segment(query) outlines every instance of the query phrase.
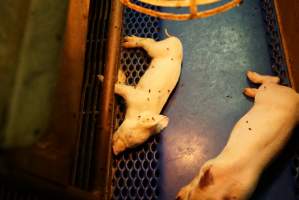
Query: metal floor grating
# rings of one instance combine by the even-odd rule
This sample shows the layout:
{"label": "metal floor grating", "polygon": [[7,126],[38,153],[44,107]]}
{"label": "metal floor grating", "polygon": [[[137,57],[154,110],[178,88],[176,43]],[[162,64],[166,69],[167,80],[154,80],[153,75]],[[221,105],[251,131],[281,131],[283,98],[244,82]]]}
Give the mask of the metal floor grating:
{"label": "metal floor grating", "polygon": [[[159,153],[157,149],[157,146],[159,142],[159,135],[151,138],[148,142],[141,146],[130,151],[131,150],[125,152],[119,156],[114,157],[113,164],[114,177],[113,178],[113,195],[112,199],[123,199],[121,200],[130,199],[158,199],[159,195],[159,190],[158,186],[159,180],[159,171],[158,167]],[[123,36],[130,35],[136,35],[136,36],[153,38],[159,41],[160,24],[158,19],[139,13],[127,8],[124,9],[123,30]],[[139,48],[137,49],[122,49],[121,54],[121,65],[122,69],[125,73],[127,78],[126,82],[130,85],[136,85],[150,63],[150,59],[144,50]],[[116,109],[116,124],[115,128],[117,128],[124,118],[125,108],[122,102]],[[156,7],[151,6],[150,9],[156,9]]]}
{"label": "metal floor grating", "polygon": [[88,25],[88,31],[86,48],[85,59],[85,66],[84,75],[81,104],[81,120],[80,135],[73,174],[72,183],[75,186],[85,190],[90,190],[93,175],[91,174],[94,166],[94,158],[95,146],[94,141],[96,122],[96,116],[98,115],[99,111],[100,82],[96,78],[98,74],[102,74],[104,67],[108,26],[109,18],[111,7],[111,1],[104,1],[90,0],[90,7]]}

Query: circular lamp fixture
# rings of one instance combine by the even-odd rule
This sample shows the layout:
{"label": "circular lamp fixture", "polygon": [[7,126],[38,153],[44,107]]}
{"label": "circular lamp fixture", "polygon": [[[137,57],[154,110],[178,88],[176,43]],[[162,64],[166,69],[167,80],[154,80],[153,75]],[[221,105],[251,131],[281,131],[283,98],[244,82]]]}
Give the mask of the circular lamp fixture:
{"label": "circular lamp fixture", "polygon": [[228,2],[226,1],[225,3],[217,5],[217,6],[207,10],[202,11],[198,10],[198,6],[207,5],[211,4],[224,2],[224,0],[136,0],[138,1],[147,4],[155,6],[164,7],[174,7],[176,8],[189,7],[189,13],[179,14],[176,13],[162,12],[154,10],[138,5],[130,0],[120,0],[123,4],[130,8],[134,10],[145,14],[163,19],[170,20],[181,20],[179,21],[194,19],[205,18],[223,12],[227,11],[241,4],[242,0],[232,0]]}

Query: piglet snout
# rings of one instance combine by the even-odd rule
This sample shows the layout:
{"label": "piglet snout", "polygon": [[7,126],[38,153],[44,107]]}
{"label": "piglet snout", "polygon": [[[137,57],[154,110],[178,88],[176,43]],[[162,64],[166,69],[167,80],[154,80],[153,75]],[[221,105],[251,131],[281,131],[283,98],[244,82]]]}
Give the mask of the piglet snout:
{"label": "piglet snout", "polygon": [[125,144],[122,140],[118,139],[119,140],[113,140],[113,146],[112,144],[113,152],[116,156],[117,155],[122,152],[126,149],[126,145]]}

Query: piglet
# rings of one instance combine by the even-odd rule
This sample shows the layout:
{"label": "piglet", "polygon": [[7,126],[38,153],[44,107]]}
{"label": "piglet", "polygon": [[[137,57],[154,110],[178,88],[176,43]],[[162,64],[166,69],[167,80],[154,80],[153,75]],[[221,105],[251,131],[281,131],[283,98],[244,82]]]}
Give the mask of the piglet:
{"label": "piglet", "polygon": [[114,154],[116,155],[128,148],[135,147],[143,143],[152,135],[159,133],[167,126],[169,121],[168,117],[160,114],[161,111],[173,89],[175,88],[180,76],[183,53],[182,44],[178,38],[171,36],[161,41],[156,41],[149,38],[142,38],[134,36],[126,37],[125,36],[123,46],[126,48],[133,48],[140,47],[144,49],[152,59],[148,68],[136,86],[130,86],[119,82],[115,84],[115,93],[123,97],[126,103],[126,114],[123,122],[113,135],[112,145]]}
{"label": "piglet", "polygon": [[270,162],[282,149],[290,137],[292,130],[298,122],[299,116],[299,96],[293,89],[279,85],[279,77],[265,76],[249,71],[247,75],[250,81],[261,85],[258,89],[252,88],[244,88],[244,94],[255,99],[254,104],[250,111],[241,118],[234,127],[227,143],[223,150],[217,157],[206,162],[200,170],[198,175],[188,185],[181,189],[177,196],[177,200],[245,200],[249,198],[255,189],[260,175]]}

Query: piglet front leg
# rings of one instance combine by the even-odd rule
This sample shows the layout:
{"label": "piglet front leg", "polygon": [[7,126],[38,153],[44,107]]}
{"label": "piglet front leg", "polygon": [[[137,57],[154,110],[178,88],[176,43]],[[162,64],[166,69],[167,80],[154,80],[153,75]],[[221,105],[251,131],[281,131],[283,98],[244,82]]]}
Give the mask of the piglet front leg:
{"label": "piglet front leg", "polygon": [[155,47],[154,47],[157,42],[154,40],[150,38],[145,38],[134,36],[125,36],[123,45],[125,48],[137,48],[139,47],[144,48],[152,58],[155,53]]}

